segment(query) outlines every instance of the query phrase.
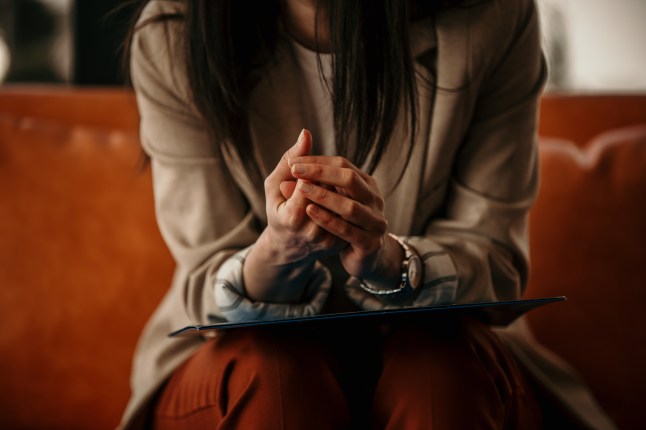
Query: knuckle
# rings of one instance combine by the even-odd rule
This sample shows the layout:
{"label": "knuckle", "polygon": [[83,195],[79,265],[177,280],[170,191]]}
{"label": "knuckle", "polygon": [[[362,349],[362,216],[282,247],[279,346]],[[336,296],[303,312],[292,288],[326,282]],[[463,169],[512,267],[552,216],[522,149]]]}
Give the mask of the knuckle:
{"label": "knuckle", "polygon": [[289,212],[286,217],[285,224],[287,228],[291,231],[296,231],[300,225],[301,221],[301,218],[298,213],[294,212]]}
{"label": "knuckle", "polygon": [[263,184],[265,191],[266,191],[270,190],[273,182],[272,179],[272,175],[268,175],[264,180]]}
{"label": "knuckle", "polygon": [[324,201],[329,197],[329,193],[325,188],[319,187],[315,187],[313,191],[314,198],[315,198],[319,201]]}
{"label": "knuckle", "polygon": [[325,249],[330,249],[334,247],[334,243],[333,239],[329,236],[327,236],[321,240],[321,246]]}
{"label": "knuckle", "polygon": [[341,167],[345,167],[347,161],[344,157],[340,156],[334,156],[332,159],[332,163],[334,166]]}
{"label": "knuckle", "polygon": [[381,210],[384,208],[385,204],[385,202],[382,196],[373,194],[375,203],[377,207]]}
{"label": "knuckle", "polygon": [[347,237],[351,236],[352,230],[349,224],[345,222],[343,222],[338,226],[338,230],[341,236]]}
{"label": "knuckle", "polygon": [[289,151],[286,151],[281,157],[281,162],[287,164],[289,163],[291,157]]}
{"label": "knuckle", "polygon": [[381,217],[383,218],[379,218],[377,222],[377,230],[380,234],[384,234],[388,229],[388,222],[385,218]]}
{"label": "knuckle", "polygon": [[344,211],[344,215],[345,215],[350,218],[355,218],[358,214],[360,210],[357,202],[350,200],[345,206]]}
{"label": "knuckle", "polygon": [[310,228],[305,234],[305,239],[310,243],[314,243],[318,241],[319,241],[320,235],[320,229],[317,227],[313,227],[315,228]]}
{"label": "knuckle", "polygon": [[355,186],[359,184],[361,179],[359,175],[356,171],[349,169],[345,169],[344,179],[344,183],[347,187],[351,187]]}
{"label": "knuckle", "polygon": [[386,233],[388,231],[389,227],[389,223],[387,219],[386,218],[382,218],[382,229],[383,233]]}

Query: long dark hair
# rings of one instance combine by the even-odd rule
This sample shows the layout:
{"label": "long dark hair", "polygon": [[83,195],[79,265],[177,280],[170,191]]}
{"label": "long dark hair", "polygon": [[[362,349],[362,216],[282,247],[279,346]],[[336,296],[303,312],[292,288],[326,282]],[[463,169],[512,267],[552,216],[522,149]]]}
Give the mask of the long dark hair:
{"label": "long dark hair", "polygon": [[[318,0],[317,12],[323,2],[328,12],[333,73],[331,82],[333,113],[337,151],[359,165],[367,165],[368,172],[373,172],[390,144],[391,137],[402,108],[409,138],[406,161],[411,157],[417,124],[416,85],[413,61],[411,57],[408,26],[412,18],[429,15],[460,0],[421,0],[412,2],[404,0]],[[218,153],[230,151],[238,155],[250,175],[259,178],[260,172],[254,158],[243,155],[252,153],[247,101],[254,84],[253,75],[272,59],[281,30],[279,0],[187,0],[182,14],[158,16],[133,28],[126,43],[128,47],[135,31],[153,21],[180,19],[185,22],[183,40],[187,61],[186,68],[194,105],[203,116]]]}

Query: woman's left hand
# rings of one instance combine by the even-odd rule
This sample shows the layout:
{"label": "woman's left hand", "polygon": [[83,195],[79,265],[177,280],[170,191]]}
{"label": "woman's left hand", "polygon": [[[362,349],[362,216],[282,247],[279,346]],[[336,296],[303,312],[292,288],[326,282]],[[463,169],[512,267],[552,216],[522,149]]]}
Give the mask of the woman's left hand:
{"label": "woman's left hand", "polygon": [[351,275],[365,279],[376,279],[385,283],[397,282],[399,275],[403,252],[399,244],[387,234],[388,224],[384,214],[384,201],[375,179],[355,166],[344,157],[332,156],[303,156],[290,160],[292,175],[296,178],[306,180],[300,181],[299,188],[313,204],[309,204],[306,209],[308,216],[322,228],[347,242],[349,246],[340,253],[341,261],[346,271]]}

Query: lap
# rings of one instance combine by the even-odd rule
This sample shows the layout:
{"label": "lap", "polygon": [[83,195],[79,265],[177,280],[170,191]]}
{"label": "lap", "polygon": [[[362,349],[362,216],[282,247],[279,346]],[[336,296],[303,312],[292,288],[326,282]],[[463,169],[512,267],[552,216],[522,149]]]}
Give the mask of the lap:
{"label": "lap", "polygon": [[489,327],[475,320],[450,318],[434,320],[425,324],[406,324],[395,326],[383,343],[383,365],[375,395],[375,406],[373,410],[379,428],[427,429],[432,428],[470,429],[475,428],[508,429],[522,428],[526,429],[540,428],[540,409],[532,388],[514,358],[497,336]]}
{"label": "lap", "polygon": [[[336,372],[333,356],[322,342],[296,331],[252,329],[241,329],[226,333],[206,342],[185,364],[175,371],[161,394],[156,406],[154,415],[155,428],[164,429],[191,428],[248,429],[303,428],[302,423],[314,417],[325,417],[329,423],[319,428],[339,429],[347,427],[348,413]],[[327,408],[334,410],[334,415],[327,413]]]}
{"label": "lap", "polygon": [[[402,324],[393,326],[388,334],[382,335],[374,326],[335,326],[331,329],[264,330],[260,329],[235,330],[208,342],[173,375],[161,395],[156,407],[157,428],[183,428],[177,424],[186,421],[194,428],[207,419],[209,428],[297,428],[307,421],[310,428],[357,428],[361,419],[367,427],[370,420],[374,428],[432,428],[461,427],[448,424],[470,412],[481,422],[489,422],[483,428],[514,428],[510,423],[519,420],[535,420],[535,402],[515,361],[493,332],[480,323],[460,320],[440,320],[427,324]],[[270,417],[271,422],[259,422],[258,417]]]}

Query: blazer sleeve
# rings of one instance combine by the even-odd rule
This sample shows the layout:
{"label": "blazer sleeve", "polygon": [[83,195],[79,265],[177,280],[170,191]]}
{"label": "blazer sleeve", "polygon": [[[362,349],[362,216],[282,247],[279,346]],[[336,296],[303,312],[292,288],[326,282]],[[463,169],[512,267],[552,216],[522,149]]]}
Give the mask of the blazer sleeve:
{"label": "blazer sleeve", "polygon": [[[131,79],[135,89],[140,118],[140,140],[145,153],[149,156],[152,175],[156,217],[161,234],[176,263],[175,284],[178,278],[182,279],[184,306],[189,321],[196,323],[208,322],[208,315],[216,313],[213,290],[205,287],[214,278],[219,266],[234,253],[254,242],[258,235],[249,206],[229,174],[227,167],[216,155],[205,127],[189,101],[189,93],[181,66],[183,64],[181,50],[173,37],[179,30],[177,22],[167,21],[144,23],[136,33],[131,46]],[[151,2],[144,10],[139,22],[143,22],[166,11],[157,2]]]}
{"label": "blazer sleeve", "polygon": [[[546,77],[546,68],[540,45],[540,33],[537,12],[533,0],[497,1],[501,10],[499,27],[504,34],[485,52],[471,54],[483,58],[472,82],[476,98],[471,121],[455,160],[443,215],[426,220],[425,236],[403,237],[423,257],[425,270],[422,290],[413,303],[405,303],[419,306],[437,304],[511,300],[520,298],[528,279],[529,258],[528,251],[528,213],[536,197],[538,188],[538,142],[536,134],[538,103]],[[353,287],[351,295],[366,310],[399,306],[397,302],[370,297]]]}
{"label": "blazer sleeve", "polygon": [[319,262],[314,267],[302,303],[291,304],[254,302],[246,298],[242,276],[242,264],[249,250],[260,234],[260,222],[224,160],[217,153],[203,121],[191,101],[185,70],[185,57],[177,39],[181,31],[180,22],[172,20],[149,21],[155,17],[176,12],[173,5],[165,2],[150,2],[139,20],[141,27],[137,32],[131,46],[131,75],[140,114],[140,138],[143,149],[150,158],[157,223],[163,238],[176,262],[176,270],[173,288],[180,288],[188,322],[195,324],[206,324],[225,320],[234,321],[314,314],[323,306],[331,285],[331,277],[328,270]]}

